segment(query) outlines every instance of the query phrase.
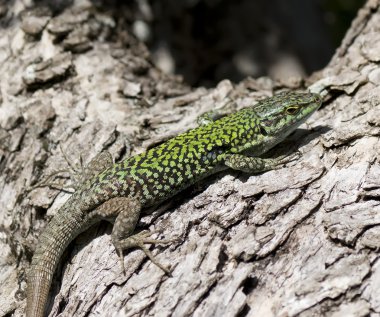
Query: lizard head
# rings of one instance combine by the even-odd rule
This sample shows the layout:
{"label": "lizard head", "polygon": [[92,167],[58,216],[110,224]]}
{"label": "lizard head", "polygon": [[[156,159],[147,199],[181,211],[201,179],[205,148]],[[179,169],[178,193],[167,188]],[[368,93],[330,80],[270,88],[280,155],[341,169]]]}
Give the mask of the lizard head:
{"label": "lizard head", "polygon": [[310,93],[282,92],[271,98],[266,99],[260,102],[253,107],[254,111],[258,115],[261,133],[265,136],[274,137],[279,140],[283,140],[288,135],[292,132],[316,111],[321,105],[322,99],[318,94]]}

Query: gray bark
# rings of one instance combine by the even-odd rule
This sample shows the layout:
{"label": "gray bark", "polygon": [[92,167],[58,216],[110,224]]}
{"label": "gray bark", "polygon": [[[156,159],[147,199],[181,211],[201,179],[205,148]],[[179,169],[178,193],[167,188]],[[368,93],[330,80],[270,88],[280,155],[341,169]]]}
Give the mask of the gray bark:
{"label": "gray bark", "polygon": [[[380,148],[380,0],[370,0],[360,12],[328,66],[307,81],[314,90],[326,92],[323,107],[278,150],[299,149],[302,158],[280,169],[253,176],[232,172],[217,175],[178,196],[164,213],[156,212],[141,219],[140,227],[158,232],[158,239],[180,239],[169,246],[157,246],[152,249],[160,263],[172,266],[173,276],[167,276],[146,258],[140,249],[125,254],[127,274],[123,275],[110,239],[111,225],[100,223],[77,238],[63,258],[50,293],[49,316],[248,316],[380,316],[380,168],[378,156]],[[247,79],[236,85],[225,79],[212,89],[191,89],[176,77],[163,74],[151,64],[148,50],[125,30],[116,28],[112,16],[95,11],[90,5],[79,7],[75,4],[54,17],[47,9],[30,10],[17,16],[24,4],[16,0],[11,6],[0,8],[3,21],[8,21],[0,35],[0,189],[0,316],[22,316],[25,306],[25,276],[38,236],[49,219],[68,198],[70,193],[45,187],[28,192],[28,188],[51,173],[68,167],[60,147],[71,163],[78,164],[80,155],[86,163],[103,150],[108,149],[117,159],[142,151],[155,142],[193,127],[199,114],[224,105],[227,99],[235,100],[237,108],[245,107],[281,88],[302,89],[301,81],[290,78],[285,82],[275,82],[268,78]],[[55,179],[69,185],[67,177]]]}

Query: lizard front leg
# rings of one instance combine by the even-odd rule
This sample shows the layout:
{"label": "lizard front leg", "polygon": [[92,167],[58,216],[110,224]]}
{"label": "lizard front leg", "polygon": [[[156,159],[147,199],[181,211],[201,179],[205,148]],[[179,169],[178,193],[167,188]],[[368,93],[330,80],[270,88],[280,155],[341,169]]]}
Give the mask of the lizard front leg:
{"label": "lizard front leg", "polygon": [[225,165],[233,169],[249,173],[258,173],[275,169],[279,168],[285,164],[299,158],[299,154],[296,153],[288,156],[284,155],[274,158],[263,158],[246,156],[241,154],[228,154],[225,160]]}
{"label": "lizard front leg", "polygon": [[124,197],[116,197],[107,201],[98,207],[95,211],[95,213],[104,218],[109,220],[113,218],[115,220],[111,236],[113,244],[120,259],[121,267],[122,271],[125,273],[124,261],[123,256],[123,251],[132,248],[140,248],[152,262],[165,272],[169,274],[170,273],[169,269],[159,263],[145,245],[146,244],[165,244],[173,242],[173,240],[158,240],[150,238],[153,233],[154,232],[144,231],[134,234],[137,223],[140,218],[141,209],[141,205],[138,197],[134,198]]}
{"label": "lizard front leg", "polygon": [[230,100],[227,100],[225,104],[220,108],[209,111],[202,114],[197,118],[197,124],[200,126],[204,126],[216,121],[217,120],[232,113],[232,112],[236,111],[236,104]]}

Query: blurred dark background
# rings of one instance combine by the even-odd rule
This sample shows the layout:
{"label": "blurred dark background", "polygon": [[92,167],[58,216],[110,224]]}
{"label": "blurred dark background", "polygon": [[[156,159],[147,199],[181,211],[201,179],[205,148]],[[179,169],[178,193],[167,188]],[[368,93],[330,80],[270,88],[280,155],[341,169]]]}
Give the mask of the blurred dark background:
{"label": "blurred dark background", "polygon": [[213,86],[221,80],[227,78],[236,82],[248,76],[256,77],[267,76],[275,77],[306,76],[322,68],[328,63],[349,27],[359,8],[364,5],[365,0],[181,0],[135,0],[138,17],[132,24],[133,33],[145,42],[153,53],[154,60],[165,72],[181,74],[188,83],[195,86]]}

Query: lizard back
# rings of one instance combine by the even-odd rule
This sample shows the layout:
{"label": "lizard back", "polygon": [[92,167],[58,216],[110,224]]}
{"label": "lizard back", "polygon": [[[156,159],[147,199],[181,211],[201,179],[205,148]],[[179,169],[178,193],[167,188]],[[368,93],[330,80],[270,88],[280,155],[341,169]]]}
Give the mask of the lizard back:
{"label": "lizard back", "polygon": [[[248,142],[255,144],[262,137],[259,132],[258,118],[252,109],[245,109],[211,123],[191,130],[165,142],[145,152],[126,159],[100,174],[92,184],[92,186],[97,186],[111,193],[124,196],[135,196],[135,189],[140,191],[142,205],[146,207],[166,199],[209,175],[225,169],[224,158],[226,154],[238,152],[240,147]],[[127,179],[132,179],[139,184],[141,188],[131,188]]]}

